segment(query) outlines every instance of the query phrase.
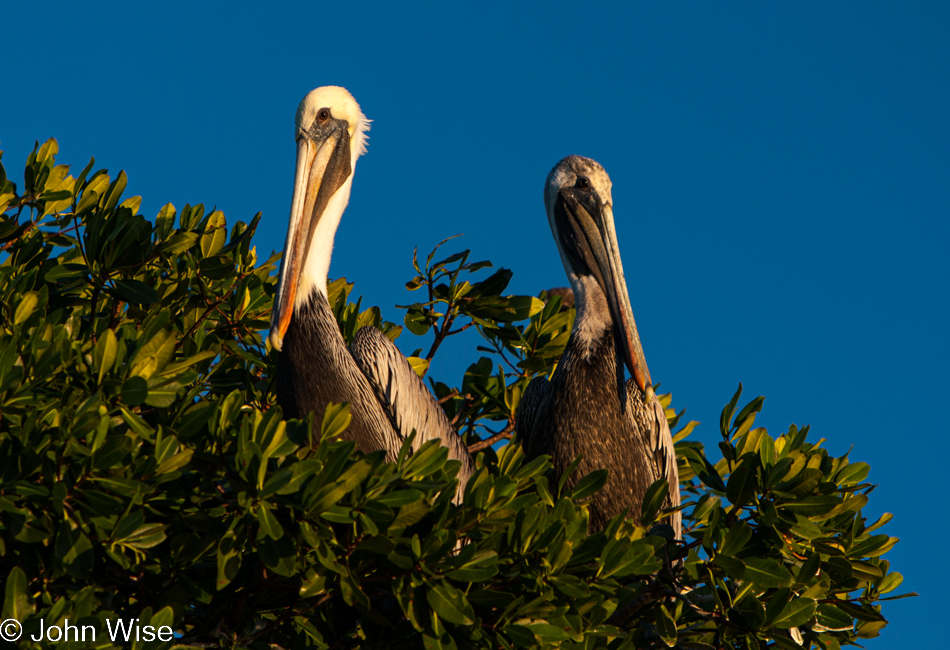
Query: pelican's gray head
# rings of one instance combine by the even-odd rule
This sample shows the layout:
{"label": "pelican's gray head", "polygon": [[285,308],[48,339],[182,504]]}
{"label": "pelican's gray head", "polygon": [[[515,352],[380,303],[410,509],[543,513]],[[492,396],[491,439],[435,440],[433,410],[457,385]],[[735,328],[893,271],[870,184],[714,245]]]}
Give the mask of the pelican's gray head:
{"label": "pelican's gray head", "polygon": [[612,208],[611,181],[603,167],[593,159],[572,155],[561,160],[548,175],[544,191],[544,201],[549,222],[565,269],[578,300],[583,300],[585,287],[596,285],[603,293],[608,305],[615,338],[623,352],[624,361],[645,397],[652,395],[652,385],[632,313],[617,241]]}
{"label": "pelican's gray head", "polygon": [[564,188],[581,185],[586,181],[602,203],[612,208],[612,200],[611,196],[612,182],[602,165],[592,159],[576,155],[570,155],[558,162],[548,175],[545,184],[544,201],[547,212],[551,214],[559,191]]}

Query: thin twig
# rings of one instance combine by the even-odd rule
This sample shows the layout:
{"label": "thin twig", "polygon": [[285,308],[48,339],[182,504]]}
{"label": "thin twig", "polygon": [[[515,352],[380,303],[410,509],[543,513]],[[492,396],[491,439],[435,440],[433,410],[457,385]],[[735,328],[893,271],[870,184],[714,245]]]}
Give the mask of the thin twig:
{"label": "thin twig", "polygon": [[444,397],[439,399],[437,403],[442,404],[451,399],[459,395],[458,389],[452,389],[452,391]]}
{"label": "thin twig", "polygon": [[[218,308],[221,303],[225,301],[238,285],[246,276],[242,274],[224,294],[215,299],[201,317],[200,316],[189,330],[177,343],[175,349],[178,350],[185,341],[190,339],[201,323],[205,320]],[[201,294],[204,294],[202,287]],[[201,287],[200,281],[198,286]],[[222,311],[222,315],[226,316]],[[205,298],[206,302],[209,299]]]}
{"label": "thin twig", "polygon": [[489,447],[503,439],[510,440],[513,434],[511,433],[514,429],[515,423],[514,419],[509,419],[509,423],[502,431],[497,433],[491,437],[483,440],[468,447],[468,451],[471,453],[475,453]]}
{"label": "thin twig", "polygon": [[465,412],[471,405],[472,399],[470,394],[466,394],[462,396],[463,398],[463,402],[461,406],[458,410],[455,415],[450,422],[452,426],[457,428],[456,424],[462,417]]}
{"label": "thin twig", "polygon": [[506,356],[503,348],[496,339],[490,339],[490,342],[494,350],[515,374],[519,376],[525,376],[526,371],[515,366]]}
{"label": "thin twig", "polygon": [[176,352],[186,340],[190,340],[193,335],[201,323],[209,317],[216,309],[220,303],[224,301],[228,294],[224,296],[220,297],[212,304],[206,310],[196,321],[186,334],[182,337],[176,345]]}
{"label": "thin twig", "polygon": [[426,368],[423,371],[422,376],[424,377],[426,373],[431,366],[431,362],[437,350],[448,335],[450,327],[456,316],[451,315],[451,310],[447,310],[442,325],[435,334],[435,338],[430,349],[425,358],[427,362]]}
{"label": "thin twig", "polygon": [[0,246],[0,252],[5,251],[9,247],[16,243],[25,235],[36,226],[36,223],[31,220],[24,231],[17,237],[8,242],[2,246]]}
{"label": "thin twig", "polygon": [[450,336],[458,334],[466,330],[474,325],[474,321],[468,323],[460,328],[453,331],[449,331],[446,336]]}
{"label": "thin twig", "polygon": [[115,296],[113,306],[109,327],[111,329],[115,329],[117,323],[119,311],[124,303],[125,302]]}

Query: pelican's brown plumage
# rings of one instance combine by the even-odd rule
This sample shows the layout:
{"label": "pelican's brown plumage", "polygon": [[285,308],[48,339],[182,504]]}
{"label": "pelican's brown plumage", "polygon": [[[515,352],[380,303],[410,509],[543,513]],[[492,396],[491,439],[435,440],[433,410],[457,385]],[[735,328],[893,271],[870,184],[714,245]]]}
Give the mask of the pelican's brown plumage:
{"label": "pelican's brown plumage", "polygon": [[[643,497],[651,484],[662,477],[670,484],[664,507],[677,507],[680,503],[676,457],[664,410],[654,392],[631,309],[614,228],[610,179],[601,165],[589,158],[570,156],[559,162],[548,176],[544,196],[549,222],[575,297],[577,314],[568,344],[551,379],[535,378],[528,386],[517,413],[516,428],[528,457],[550,455],[556,471],[562,474],[578,455],[583,458],[567,484],[571,485],[590,472],[604,467],[610,472],[606,483],[590,504],[589,530],[600,530],[613,517],[629,508],[629,516],[639,522]],[[681,538],[681,516],[678,511],[669,518],[677,538]],[[625,382],[625,364],[633,376]]]}

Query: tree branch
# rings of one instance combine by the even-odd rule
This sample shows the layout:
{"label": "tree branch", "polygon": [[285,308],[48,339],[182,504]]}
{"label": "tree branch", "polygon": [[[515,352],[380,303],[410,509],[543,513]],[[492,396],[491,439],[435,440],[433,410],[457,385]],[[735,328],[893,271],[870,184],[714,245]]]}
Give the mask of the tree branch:
{"label": "tree branch", "polygon": [[468,451],[471,453],[475,453],[489,447],[503,439],[510,440],[512,437],[512,432],[515,424],[514,419],[510,419],[507,425],[502,431],[497,433],[489,438],[483,440],[468,447]]}

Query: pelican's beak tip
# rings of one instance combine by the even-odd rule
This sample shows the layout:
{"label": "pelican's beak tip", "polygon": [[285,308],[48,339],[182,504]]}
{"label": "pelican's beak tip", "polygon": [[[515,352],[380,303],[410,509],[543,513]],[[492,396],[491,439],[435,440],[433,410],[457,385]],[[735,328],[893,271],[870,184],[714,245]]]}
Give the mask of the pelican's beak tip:
{"label": "pelican's beak tip", "polygon": [[277,351],[281,351],[282,347],[282,338],[278,331],[274,330],[270,331],[268,339],[271,345],[272,350]]}
{"label": "pelican's beak tip", "polygon": [[644,393],[644,399],[645,403],[649,403],[655,396],[655,392],[652,384],[648,384]]}

